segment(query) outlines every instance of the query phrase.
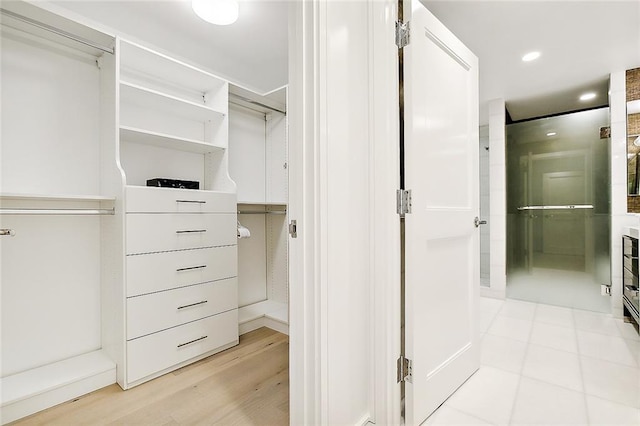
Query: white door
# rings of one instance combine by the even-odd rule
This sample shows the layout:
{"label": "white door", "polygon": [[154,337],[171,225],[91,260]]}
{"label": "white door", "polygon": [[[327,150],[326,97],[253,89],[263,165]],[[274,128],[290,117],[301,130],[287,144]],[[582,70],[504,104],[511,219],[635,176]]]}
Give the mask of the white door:
{"label": "white door", "polygon": [[405,21],[410,20],[411,37],[409,45],[404,48],[405,150],[405,188],[412,190],[412,213],[405,215],[405,242],[405,356],[412,361],[412,377],[405,389],[405,412],[407,425],[419,425],[479,368],[479,348],[477,322],[479,287],[479,232],[473,222],[478,213],[478,81],[477,58],[416,0],[412,1],[410,14],[405,10]]}

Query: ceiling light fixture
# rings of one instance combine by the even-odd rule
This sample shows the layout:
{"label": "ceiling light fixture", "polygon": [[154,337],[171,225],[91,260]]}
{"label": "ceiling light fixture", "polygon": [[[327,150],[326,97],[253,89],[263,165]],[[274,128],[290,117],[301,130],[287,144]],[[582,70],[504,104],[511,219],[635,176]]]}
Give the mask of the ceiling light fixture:
{"label": "ceiling light fixture", "polygon": [[537,51],[533,51],[526,54],[522,57],[522,61],[527,62],[529,62],[539,58],[541,55],[541,53]]}
{"label": "ceiling light fixture", "polygon": [[554,136],[558,133],[554,132],[550,132],[546,134],[547,136],[552,137],[550,136]]}
{"label": "ceiling light fixture", "polygon": [[239,5],[237,0],[192,0],[192,9],[199,17],[207,22],[218,25],[229,25],[233,23],[238,19],[239,11]]}
{"label": "ceiling light fixture", "polygon": [[596,98],[596,94],[594,92],[590,92],[584,94],[579,97],[580,101],[587,101]]}

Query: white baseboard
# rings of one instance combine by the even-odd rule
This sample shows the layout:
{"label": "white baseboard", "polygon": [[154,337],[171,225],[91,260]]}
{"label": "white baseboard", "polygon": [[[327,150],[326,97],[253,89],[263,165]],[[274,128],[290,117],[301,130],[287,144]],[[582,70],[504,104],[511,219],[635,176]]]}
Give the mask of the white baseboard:
{"label": "white baseboard", "polygon": [[500,290],[492,289],[489,287],[480,286],[480,296],[482,297],[486,297],[504,300],[506,297],[506,291],[503,289]]}
{"label": "white baseboard", "polygon": [[0,379],[1,398],[0,409],[0,422],[4,424],[14,421],[53,406],[70,400],[115,383],[116,379],[116,364],[99,350],[9,376]]}
{"label": "white baseboard", "polygon": [[242,335],[262,327],[267,327],[284,334],[289,334],[288,317],[288,308],[286,304],[267,300],[239,308],[238,314],[239,316],[239,334]]}

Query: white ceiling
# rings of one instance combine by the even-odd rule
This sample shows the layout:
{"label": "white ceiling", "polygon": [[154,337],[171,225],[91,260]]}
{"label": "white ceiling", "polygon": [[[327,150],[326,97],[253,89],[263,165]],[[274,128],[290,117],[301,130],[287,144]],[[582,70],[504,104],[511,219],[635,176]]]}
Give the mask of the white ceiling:
{"label": "white ceiling", "polygon": [[241,0],[238,22],[228,26],[218,26],[207,23],[194,14],[189,0],[86,0],[64,1],[53,0],[52,3],[114,29],[134,39],[160,48],[209,70],[222,77],[260,93],[266,93],[286,85],[288,81],[288,18],[288,4],[286,0]]}
{"label": "white ceiling", "polygon": [[[488,123],[488,118],[483,103],[491,99],[504,98],[512,119],[517,120],[582,109],[607,104],[608,76],[611,72],[640,67],[640,0],[614,1],[565,1],[491,1],[423,0],[428,8],[479,57],[481,114],[481,123]],[[521,57],[529,51],[539,51],[543,54],[538,60],[527,63],[521,61]],[[597,92],[597,98],[590,102],[580,102],[577,96],[587,91]]]}
{"label": "white ceiling", "polygon": [[[608,76],[610,72],[640,67],[640,0],[525,1],[521,0],[495,1],[423,0],[427,7],[480,58],[480,75],[481,123],[487,123],[486,101],[497,98],[505,98],[511,118],[518,120],[607,104]],[[287,83],[287,0],[241,0],[239,21],[233,25],[220,27],[205,23],[193,14],[188,0],[140,0],[136,1],[98,0],[67,0],[54,3],[141,40],[146,41],[198,64],[236,83],[262,93],[276,89]],[[531,50],[538,50],[543,54],[536,62],[522,63],[521,56]],[[578,95],[586,90],[597,91],[597,99],[587,103],[577,101]]]}

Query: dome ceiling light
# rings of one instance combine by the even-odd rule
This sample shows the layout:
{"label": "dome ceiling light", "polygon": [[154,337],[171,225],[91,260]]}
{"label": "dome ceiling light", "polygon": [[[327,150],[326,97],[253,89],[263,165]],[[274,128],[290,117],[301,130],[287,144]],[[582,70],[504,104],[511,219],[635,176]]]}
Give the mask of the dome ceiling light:
{"label": "dome ceiling light", "polygon": [[526,54],[522,57],[522,61],[526,62],[530,62],[535,60],[539,58],[541,55],[541,53],[537,51],[533,51]]}
{"label": "dome ceiling light", "polygon": [[217,25],[229,25],[233,23],[238,19],[239,11],[239,5],[237,0],[192,0],[192,9],[199,17],[207,22]]}

